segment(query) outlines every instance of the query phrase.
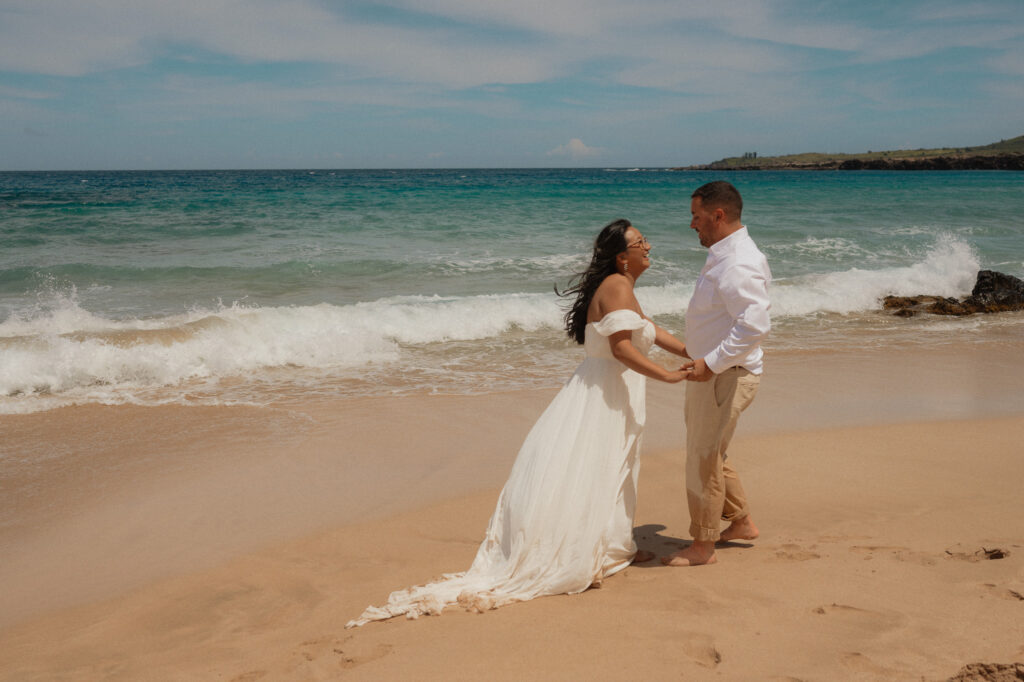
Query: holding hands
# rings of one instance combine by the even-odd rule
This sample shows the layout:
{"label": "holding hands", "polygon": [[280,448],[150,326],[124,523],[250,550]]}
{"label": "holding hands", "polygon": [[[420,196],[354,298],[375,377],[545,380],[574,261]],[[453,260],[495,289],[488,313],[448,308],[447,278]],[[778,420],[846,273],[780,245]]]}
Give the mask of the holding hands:
{"label": "holding hands", "polygon": [[688,381],[705,382],[710,380],[716,375],[707,365],[703,358],[685,363],[676,370],[667,372],[667,374],[660,379],[668,383],[677,383],[681,381]]}
{"label": "holding hands", "polygon": [[707,365],[703,358],[699,358],[690,364],[690,373],[686,380],[692,381],[705,382],[710,380],[716,375]]}
{"label": "holding hands", "polygon": [[677,383],[689,379],[691,371],[690,366],[685,365],[676,370],[667,370],[665,376],[660,379],[668,383]]}

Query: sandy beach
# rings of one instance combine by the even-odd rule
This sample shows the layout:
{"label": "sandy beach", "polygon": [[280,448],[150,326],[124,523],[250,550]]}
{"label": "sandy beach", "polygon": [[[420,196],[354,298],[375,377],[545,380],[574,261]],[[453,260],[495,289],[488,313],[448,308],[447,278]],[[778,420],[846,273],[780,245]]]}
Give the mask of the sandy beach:
{"label": "sandy beach", "polygon": [[[164,680],[609,679],[946,680],[970,663],[1024,661],[1024,519],[1019,498],[1024,464],[1024,348],[1019,344],[980,347],[965,343],[956,347],[771,356],[760,396],[742,422],[732,454],[749,490],[762,538],[721,547],[716,566],[689,569],[637,564],[581,595],[544,598],[481,614],[451,608],[441,616],[343,627],[367,605],[381,603],[390,591],[468,567],[518,445],[554,391],[542,390],[469,396],[419,396],[311,403],[298,409],[88,406],[0,418],[4,463],[0,519],[0,680]],[[683,467],[682,387],[650,384],[636,532],[640,546],[664,556],[687,541]]]}

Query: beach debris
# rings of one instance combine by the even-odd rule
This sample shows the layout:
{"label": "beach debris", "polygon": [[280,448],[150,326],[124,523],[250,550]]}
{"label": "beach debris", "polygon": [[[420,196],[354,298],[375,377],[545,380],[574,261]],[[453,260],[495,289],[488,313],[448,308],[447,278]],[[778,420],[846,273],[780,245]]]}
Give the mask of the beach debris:
{"label": "beach debris", "polygon": [[1009,682],[1024,681],[1024,663],[1017,662],[1004,664],[992,663],[972,663],[965,666],[953,677],[948,678],[947,682]]}
{"label": "beach debris", "polygon": [[978,313],[989,313],[1024,310],[1024,281],[1011,275],[989,270],[980,270],[970,296],[959,300],[955,298],[931,295],[903,296],[887,296],[882,300],[883,309],[892,310],[895,316],[910,317],[922,312],[941,315],[963,316]]}
{"label": "beach debris", "polygon": [[972,553],[958,552],[954,552],[949,549],[945,549],[945,553],[952,558],[974,562],[985,560],[990,560],[1003,559],[1011,554],[1008,550],[1001,548],[996,548],[988,549],[984,547]]}
{"label": "beach debris", "polygon": [[996,548],[990,549],[982,548],[982,551],[987,559],[1000,559],[1004,558],[1009,555],[1008,551],[1001,548]]}

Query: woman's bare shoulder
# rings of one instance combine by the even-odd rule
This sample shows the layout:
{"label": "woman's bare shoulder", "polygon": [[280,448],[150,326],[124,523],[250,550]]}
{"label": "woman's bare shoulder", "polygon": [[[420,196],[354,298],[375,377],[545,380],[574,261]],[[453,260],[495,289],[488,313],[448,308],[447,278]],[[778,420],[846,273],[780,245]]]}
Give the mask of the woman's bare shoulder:
{"label": "woman's bare shoulder", "polygon": [[598,321],[611,311],[624,308],[635,309],[637,305],[630,279],[621,274],[616,273],[607,276],[601,283],[596,290],[588,312],[588,322]]}
{"label": "woman's bare shoulder", "polygon": [[605,277],[596,290],[595,295],[604,294],[625,292],[631,294],[632,290],[631,282],[629,278],[619,273],[614,273]]}

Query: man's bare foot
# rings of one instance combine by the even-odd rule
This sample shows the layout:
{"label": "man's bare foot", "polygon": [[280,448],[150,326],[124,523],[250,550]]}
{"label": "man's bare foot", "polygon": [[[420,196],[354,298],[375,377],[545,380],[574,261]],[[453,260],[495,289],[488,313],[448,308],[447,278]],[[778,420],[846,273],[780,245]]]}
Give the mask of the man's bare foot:
{"label": "man's bare foot", "polygon": [[664,565],[677,567],[694,566],[712,564],[716,563],[717,559],[714,548],[714,542],[695,542],[689,546],[666,557],[662,557],[661,561]]}
{"label": "man's bare foot", "polygon": [[640,563],[644,563],[654,559],[656,555],[652,552],[644,550],[638,550],[634,556],[631,562],[632,564]]}
{"label": "man's bare foot", "polygon": [[728,542],[738,540],[756,540],[759,536],[759,531],[749,515],[731,523],[729,527],[721,533],[719,542]]}

